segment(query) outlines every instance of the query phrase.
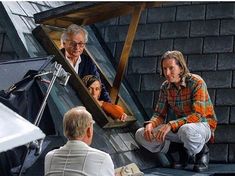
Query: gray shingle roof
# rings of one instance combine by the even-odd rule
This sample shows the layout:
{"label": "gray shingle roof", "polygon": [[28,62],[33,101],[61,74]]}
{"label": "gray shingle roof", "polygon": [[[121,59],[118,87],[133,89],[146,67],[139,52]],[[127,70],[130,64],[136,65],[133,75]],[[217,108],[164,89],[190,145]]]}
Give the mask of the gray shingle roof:
{"label": "gray shingle roof", "polygon": [[4,19],[0,20],[0,62],[13,59],[19,58],[40,56],[44,56],[46,53],[39,44],[34,38],[32,34],[32,30],[38,25],[34,21],[33,14],[40,12],[56,7],[64,5],[71,2],[50,2],[40,1],[36,2],[26,1],[12,1],[8,2],[3,0],[0,5],[0,14]]}

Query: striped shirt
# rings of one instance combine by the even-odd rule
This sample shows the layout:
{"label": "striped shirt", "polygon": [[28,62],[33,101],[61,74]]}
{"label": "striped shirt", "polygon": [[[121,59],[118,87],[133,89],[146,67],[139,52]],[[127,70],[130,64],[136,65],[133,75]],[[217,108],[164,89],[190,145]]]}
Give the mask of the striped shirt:
{"label": "striped shirt", "polygon": [[151,122],[154,128],[155,127],[165,122],[167,115],[169,109],[172,109],[176,118],[176,119],[168,122],[171,126],[172,131],[175,132],[183,125],[187,123],[208,122],[209,125],[212,132],[212,142],[214,138],[214,132],[216,128],[217,124],[217,120],[212,103],[210,97],[208,93],[206,84],[202,78],[198,75],[189,73],[185,77],[184,76],[178,89],[174,84],[170,83],[166,80],[162,85],[160,89],[159,99],[157,103],[153,117],[147,123]]}

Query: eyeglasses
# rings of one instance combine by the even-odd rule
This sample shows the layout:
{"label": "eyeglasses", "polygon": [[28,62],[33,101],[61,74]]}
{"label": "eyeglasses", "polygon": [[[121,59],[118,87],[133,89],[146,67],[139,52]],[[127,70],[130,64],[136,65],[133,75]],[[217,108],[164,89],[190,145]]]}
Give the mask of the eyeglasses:
{"label": "eyeglasses", "polygon": [[80,48],[84,48],[86,44],[87,43],[79,42],[78,43],[74,41],[69,41],[69,45],[72,47],[76,47],[79,46]]}

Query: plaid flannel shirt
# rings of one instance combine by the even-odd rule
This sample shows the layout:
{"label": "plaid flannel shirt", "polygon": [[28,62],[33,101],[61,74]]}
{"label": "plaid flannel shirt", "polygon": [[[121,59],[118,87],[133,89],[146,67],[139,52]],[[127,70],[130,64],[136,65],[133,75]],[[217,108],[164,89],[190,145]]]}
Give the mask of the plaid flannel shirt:
{"label": "plaid flannel shirt", "polygon": [[208,122],[209,125],[212,132],[212,137],[210,141],[213,142],[214,140],[214,132],[216,128],[217,124],[217,120],[212,103],[210,97],[208,93],[206,84],[200,76],[190,73],[183,77],[179,89],[173,84],[166,81],[162,84],[160,91],[158,103],[157,103],[154,114],[150,121],[145,123],[152,123],[154,128],[155,127],[165,122],[166,118],[169,108],[172,109],[177,119],[167,122],[171,125],[172,132],[177,132],[179,128],[183,125],[187,123]]}

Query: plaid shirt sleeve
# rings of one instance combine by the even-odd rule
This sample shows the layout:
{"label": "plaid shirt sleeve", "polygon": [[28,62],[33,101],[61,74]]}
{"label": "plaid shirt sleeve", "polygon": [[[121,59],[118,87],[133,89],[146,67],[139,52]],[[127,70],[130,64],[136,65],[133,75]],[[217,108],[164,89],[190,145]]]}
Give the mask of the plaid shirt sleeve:
{"label": "plaid shirt sleeve", "polygon": [[155,110],[154,115],[152,117],[150,121],[146,121],[145,124],[145,125],[149,123],[153,123],[152,124],[154,128],[161,124],[165,121],[165,119],[167,112],[168,109],[167,96],[166,90],[162,86],[160,90],[159,97]]}
{"label": "plaid shirt sleeve", "polygon": [[207,92],[207,87],[204,81],[202,80],[200,80],[195,83],[195,86],[192,87],[193,90],[192,95],[192,113],[186,116],[173,121],[168,122],[171,126],[173,132],[177,131],[181,126],[187,123],[207,122],[209,123],[211,129],[214,130],[215,130],[217,124],[217,120],[214,117],[214,110],[213,105],[209,97],[208,90]]}

